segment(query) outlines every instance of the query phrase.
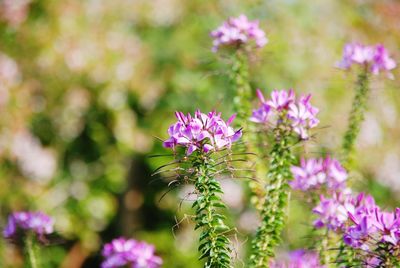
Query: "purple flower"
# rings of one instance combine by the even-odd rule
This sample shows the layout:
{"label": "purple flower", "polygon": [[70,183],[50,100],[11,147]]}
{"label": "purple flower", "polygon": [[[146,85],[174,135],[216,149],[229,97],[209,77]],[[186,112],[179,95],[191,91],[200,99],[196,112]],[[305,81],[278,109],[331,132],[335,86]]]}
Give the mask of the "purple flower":
{"label": "purple flower", "polygon": [[348,245],[354,248],[359,248],[363,250],[368,251],[370,248],[369,243],[371,239],[371,234],[375,229],[372,225],[372,223],[370,219],[366,216],[365,215],[360,222],[355,222],[355,225],[352,226],[347,229],[343,237],[344,242]]}
{"label": "purple flower", "polygon": [[[280,111],[284,109],[287,109],[289,105],[293,103],[295,100],[295,95],[294,91],[291,89],[287,91],[285,90],[274,90],[271,94],[271,99],[266,102],[267,106],[268,105],[272,108],[278,111]],[[262,94],[261,91],[258,95]]]}
{"label": "purple flower", "polygon": [[314,223],[314,227],[319,228],[326,227],[331,230],[338,231],[343,229],[345,224],[348,219],[348,213],[354,213],[355,208],[350,195],[342,193],[335,193],[331,198],[327,198],[322,195],[320,197],[320,203],[313,209],[313,213],[317,214],[319,217]]}
{"label": "purple flower", "polygon": [[379,74],[381,70],[382,71],[387,71],[388,76],[392,79],[394,78],[392,73],[388,72],[396,67],[396,62],[391,58],[390,58],[389,54],[386,49],[382,44],[380,44],[375,47],[375,51],[373,61],[373,63],[371,67],[371,72],[374,74]]}
{"label": "purple flower", "polygon": [[352,203],[354,204],[355,210],[353,214],[352,213],[352,218],[362,219],[365,216],[370,217],[370,218],[375,216],[376,210],[380,208],[375,204],[375,201],[373,197],[364,193],[360,193],[354,198],[353,199]]}
{"label": "purple flower", "polygon": [[291,169],[294,179],[289,182],[290,186],[294,189],[305,191],[312,189],[315,190],[319,189],[324,186],[325,186],[328,192],[334,192],[338,190],[344,190],[346,186],[345,183],[347,179],[348,175],[345,169],[341,165],[338,160],[337,160],[328,156],[325,158],[317,158],[319,159],[312,158],[307,160],[305,159],[301,159],[300,166],[292,166]]}
{"label": "purple flower", "polygon": [[40,237],[38,238],[43,238],[44,235],[53,233],[54,220],[47,215],[41,212],[15,212],[9,216],[7,225],[3,231],[3,236],[6,238],[16,238],[19,232],[30,232],[34,233]]}
{"label": "purple flower", "polygon": [[314,252],[302,250],[297,250],[289,253],[288,256],[287,260],[273,261],[271,261],[270,267],[273,268],[322,268],[326,266],[321,265],[319,259],[318,254]]}
{"label": "purple flower", "polygon": [[394,245],[398,245],[400,241],[400,209],[398,208],[397,207],[396,212],[384,212],[379,210],[381,209],[376,208],[375,211],[375,219],[374,224],[375,226],[381,234],[381,238],[382,242],[386,242],[390,243]]}
{"label": "purple flower", "polygon": [[343,52],[343,57],[341,61],[337,63],[337,67],[344,69],[350,69],[353,64],[356,64],[364,66],[370,70],[374,74],[378,74],[382,71],[386,71],[388,76],[392,79],[393,75],[389,72],[396,67],[396,63],[389,55],[387,51],[384,46],[380,44],[373,46],[367,46],[357,43],[350,43],[345,45]]}
{"label": "purple flower", "polygon": [[185,147],[187,155],[191,155],[194,151],[198,150],[206,153],[212,150],[217,151],[226,148],[230,148],[231,144],[240,138],[242,134],[242,130],[234,131],[230,125],[234,119],[235,115],[231,116],[226,123],[221,117],[221,113],[217,114],[216,112],[211,112],[207,114],[201,113],[198,109],[193,118],[189,113],[186,117],[182,112],[175,112],[178,121],[169,127],[168,132],[170,136],[164,143],[164,147],[173,149],[178,146]]}
{"label": "purple flower", "polygon": [[256,47],[260,48],[264,46],[268,43],[268,39],[267,39],[264,31],[260,29],[258,21],[249,21],[245,15],[241,15],[236,18],[230,18],[215,30],[211,32],[211,36],[214,38],[213,43],[213,51],[215,52],[222,46],[239,46],[244,44],[248,44],[252,41]]}
{"label": "purple flower", "polygon": [[257,90],[257,94],[262,104],[257,109],[253,110],[252,116],[250,117],[250,121],[263,124],[267,124],[273,127],[277,127],[278,125],[285,124],[289,126],[293,132],[301,139],[309,139],[308,130],[317,126],[319,122],[316,116],[318,113],[318,109],[310,104],[311,95],[305,96],[301,96],[297,101],[293,90],[274,90],[271,94],[271,99],[266,100],[260,90]]}
{"label": "purple flower", "polygon": [[101,266],[103,268],[110,268],[125,267],[125,266],[133,268],[156,268],[160,267],[162,263],[162,259],[154,254],[155,252],[154,246],[146,243],[137,241],[133,239],[118,238],[109,243],[104,245],[103,249],[102,254],[105,258]]}
{"label": "purple flower", "polygon": [[289,183],[292,188],[304,191],[306,191],[313,188],[313,189],[317,188],[325,183],[327,175],[324,169],[323,160],[322,158],[316,159],[312,158],[307,160],[302,158],[300,162],[300,166],[292,166],[291,169],[294,179],[291,181]]}
{"label": "purple flower", "polygon": [[377,267],[381,267],[382,261],[384,261],[380,258],[375,256],[370,256],[369,258],[368,256],[364,263],[365,265],[365,267],[370,267],[368,268]]}

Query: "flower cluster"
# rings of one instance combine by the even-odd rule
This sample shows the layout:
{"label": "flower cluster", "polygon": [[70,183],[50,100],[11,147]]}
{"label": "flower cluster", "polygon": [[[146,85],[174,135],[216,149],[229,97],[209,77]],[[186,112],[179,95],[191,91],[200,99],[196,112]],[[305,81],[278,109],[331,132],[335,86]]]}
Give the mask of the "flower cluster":
{"label": "flower cluster", "polygon": [[320,203],[313,209],[313,213],[318,214],[318,219],[314,221],[314,227],[319,228],[325,227],[331,230],[337,231],[343,228],[348,219],[348,211],[354,211],[354,206],[353,201],[350,194],[344,193],[335,193],[330,197],[320,196]]}
{"label": "flower cluster", "polygon": [[[398,208],[393,212],[382,211],[380,207],[376,205],[372,197],[361,195],[357,199],[357,203],[354,212],[349,212],[349,225],[344,231],[343,239],[346,244],[351,247],[357,249],[361,249],[367,257],[367,262],[374,262],[374,266],[369,267],[379,267],[379,263],[385,259],[387,255],[391,256],[398,259],[400,256],[398,249],[400,246],[400,209]],[[379,256],[378,260],[373,257]]]}
{"label": "flower cluster", "polygon": [[241,130],[234,131],[230,125],[234,119],[235,115],[231,116],[227,121],[222,120],[220,113],[212,112],[205,114],[197,110],[193,118],[189,113],[186,117],[182,112],[176,112],[175,114],[178,121],[169,127],[168,132],[170,136],[164,143],[164,147],[173,149],[178,146],[186,148],[187,155],[191,155],[196,150],[207,153],[211,151],[217,151],[225,148],[229,148],[232,144],[240,138],[242,134]]}
{"label": "flower cluster", "polygon": [[329,191],[345,190],[345,183],[348,176],[347,172],[337,160],[328,156],[325,158],[317,158],[306,159],[302,158],[299,166],[292,166],[291,169],[294,178],[295,179],[289,182],[290,186],[294,189],[305,191],[312,189],[312,190],[316,190],[320,189],[324,186]]}
{"label": "flower cluster", "polygon": [[262,47],[268,43],[268,39],[267,39],[264,31],[260,29],[258,21],[249,21],[245,15],[241,15],[236,18],[230,18],[215,30],[211,32],[211,36],[214,38],[212,51],[216,52],[221,46],[239,46],[243,44],[247,44],[254,40],[256,47]]}
{"label": "flower cluster", "polygon": [[20,231],[24,233],[29,232],[33,233],[37,235],[41,238],[45,235],[53,233],[54,220],[49,216],[41,212],[16,212],[9,216],[7,224],[3,232],[3,236],[6,238],[16,238]]}
{"label": "flower cluster", "polygon": [[375,202],[372,196],[361,193],[356,196],[350,194],[334,193],[331,198],[326,198],[322,196],[319,204],[312,211],[320,217],[314,223],[315,228],[320,228],[325,227],[343,236],[344,243],[351,248],[361,250],[357,257],[368,267],[378,267],[382,261],[393,258],[397,260],[400,256],[398,250],[400,247],[400,209],[398,208],[392,212],[383,211]]}
{"label": "flower cluster", "polygon": [[101,266],[103,268],[129,267],[134,268],[156,268],[160,267],[162,263],[162,259],[155,255],[155,250],[153,245],[148,244],[144,242],[140,242],[133,239],[118,238],[109,243],[104,245],[103,249],[102,254],[105,258]]}
{"label": "flower cluster", "polygon": [[292,131],[298,135],[300,139],[308,139],[309,137],[308,130],[317,126],[319,122],[316,116],[320,110],[310,104],[311,95],[303,96],[297,99],[293,90],[274,90],[271,94],[271,99],[266,100],[260,90],[257,90],[257,94],[261,104],[258,109],[253,110],[250,120],[257,123],[267,124],[272,127],[275,128],[281,125],[287,125],[291,127]]}
{"label": "flower cluster", "polygon": [[290,252],[288,255],[288,259],[284,261],[271,261],[270,267],[273,268],[323,268],[324,266],[320,264],[319,258],[317,253],[309,251],[301,250],[297,250]]}
{"label": "flower cluster", "polygon": [[341,61],[336,65],[340,68],[344,69],[348,69],[354,64],[358,64],[364,66],[370,70],[374,74],[378,74],[382,71],[386,71],[389,77],[393,79],[393,75],[389,72],[396,67],[396,62],[390,57],[388,52],[384,46],[380,44],[373,46],[367,46],[357,43],[350,43],[345,45],[343,52],[343,57]]}

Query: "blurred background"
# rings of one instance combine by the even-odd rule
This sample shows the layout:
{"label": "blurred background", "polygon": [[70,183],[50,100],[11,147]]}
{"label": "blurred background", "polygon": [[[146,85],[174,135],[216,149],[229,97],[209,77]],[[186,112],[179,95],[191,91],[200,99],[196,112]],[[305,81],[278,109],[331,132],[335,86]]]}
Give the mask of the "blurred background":
{"label": "blurred background", "polygon": [[[307,157],[316,157],[322,152],[334,152],[340,145],[352,99],[355,73],[334,69],[334,65],[340,59],[343,45],[351,40],[369,44],[384,43],[395,59],[400,60],[400,2],[395,0],[325,0],[215,1],[193,0],[63,0],[0,0],[0,226],[4,226],[9,213],[16,210],[42,210],[55,217],[58,236],[45,251],[46,267],[98,267],[101,260],[99,252],[102,244],[122,235],[154,243],[158,253],[164,260],[164,267],[202,267],[197,260],[197,235],[190,220],[190,186],[168,187],[168,180],[161,175],[151,176],[154,170],[171,158],[152,158],[148,156],[167,153],[159,139],[166,139],[166,129],[174,120],[173,111],[193,112],[198,107],[205,111],[215,108],[225,113],[226,119],[232,111],[232,87],[229,81],[229,58],[211,52],[209,32],[230,16],[245,14],[252,19],[258,19],[271,42],[252,57],[251,86],[268,92],[275,88],[293,88],[298,92],[313,94],[313,104],[320,108],[321,127],[316,131],[316,138],[306,144]],[[358,172],[352,174],[355,189],[370,191],[382,207],[400,206],[400,71],[396,68],[393,82],[382,75],[373,78],[370,105],[359,141]],[[229,206],[231,227],[236,224],[238,235],[232,238],[237,246],[237,266],[241,268],[245,243],[257,224],[257,217],[250,205],[244,179],[221,179],[225,192],[224,200]],[[311,228],[312,216],[299,199],[292,198],[289,221],[282,250],[309,246],[307,235]],[[22,267],[22,259],[14,246],[1,239],[0,246],[0,267]]]}

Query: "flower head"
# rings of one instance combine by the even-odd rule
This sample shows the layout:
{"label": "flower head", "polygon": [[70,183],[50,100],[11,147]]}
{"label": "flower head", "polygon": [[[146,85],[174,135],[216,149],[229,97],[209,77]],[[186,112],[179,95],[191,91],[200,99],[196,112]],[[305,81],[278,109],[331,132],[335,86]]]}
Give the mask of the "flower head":
{"label": "flower head", "polygon": [[348,175],[345,169],[341,165],[338,160],[337,160],[328,156],[325,158],[321,158],[301,159],[300,166],[292,166],[291,169],[294,179],[289,182],[290,186],[294,189],[305,191],[312,189],[315,190],[319,189],[324,186],[325,186],[328,192],[334,192],[338,190],[344,190],[346,186],[345,183],[347,179]]}
{"label": "flower head", "polygon": [[345,45],[343,52],[343,57],[341,61],[337,63],[337,67],[344,69],[350,69],[353,64],[356,64],[364,66],[373,74],[378,74],[382,71],[386,71],[389,77],[393,79],[393,75],[389,72],[396,67],[396,62],[390,57],[388,52],[384,46],[380,44],[373,46],[367,46],[357,43],[350,43]]}
{"label": "flower head", "polygon": [[354,212],[355,208],[350,195],[349,194],[335,193],[331,198],[327,198],[322,195],[320,197],[320,203],[313,209],[313,213],[317,214],[319,218],[314,222],[314,227],[319,228],[326,227],[331,230],[338,231],[343,229],[345,224],[348,219],[349,212]]}
{"label": "flower head", "polygon": [[400,210],[398,207],[395,212],[391,212],[381,211],[378,207],[375,210],[375,219],[374,224],[376,228],[377,228],[381,235],[381,241],[390,243],[394,245],[399,245],[400,239]]}
{"label": "flower head", "polygon": [[319,258],[317,253],[309,251],[301,250],[296,250],[289,253],[288,256],[287,260],[276,261],[272,261],[270,265],[271,268],[323,268],[324,266],[320,264]]}
{"label": "flower head", "polygon": [[3,236],[6,238],[15,238],[21,232],[23,233],[30,232],[37,234],[41,239],[44,235],[53,233],[54,220],[49,216],[41,212],[15,212],[9,216],[7,224],[3,232]]}
{"label": "flower head", "polygon": [[215,52],[222,46],[238,46],[246,44],[253,42],[257,48],[262,47],[268,43],[268,39],[267,39],[264,31],[260,29],[258,21],[249,21],[245,15],[241,15],[236,18],[230,18],[215,30],[211,32],[211,36],[214,38],[213,43],[213,51]]}
{"label": "flower head", "polygon": [[164,147],[173,149],[178,146],[185,147],[187,155],[191,155],[194,151],[198,150],[206,153],[212,150],[216,151],[225,148],[229,148],[232,144],[240,138],[242,134],[241,130],[234,131],[230,125],[234,119],[235,115],[231,116],[227,121],[222,120],[220,113],[212,112],[207,114],[201,113],[198,109],[193,117],[189,113],[186,117],[182,112],[176,112],[176,116],[178,121],[169,127],[168,132],[170,136],[164,143]]}
{"label": "flower head", "polygon": [[373,226],[371,221],[369,217],[365,216],[364,216],[360,222],[355,222],[355,225],[349,227],[345,232],[343,238],[344,242],[348,245],[354,248],[359,248],[366,251],[370,249],[370,247],[369,243],[371,240],[371,234],[374,230],[375,228]]}
{"label": "flower head", "polygon": [[293,90],[274,90],[271,94],[271,98],[268,100],[265,99],[261,91],[257,89],[257,94],[262,104],[257,109],[253,110],[250,120],[256,123],[267,124],[276,127],[279,125],[284,124],[288,125],[295,134],[301,139],[308,139],[309,135],[308,130],[317,126],[319,122],[316,116],[318,113],[318,109],[310,104],[311,95],[301,97],[297,99]]}
{"label": "flower head", "polygon": [[154,246],[148,244],[144,242],[140,242],[133,239],[118,238],[109,243],[104,245],[103,249],[102,254],[105,258],[101,266],[103,268],[112,268],[123,267],[128,266],[134,268],[156,268],[160,267],[162,263],[162,259],[154,254],[155,252]]}

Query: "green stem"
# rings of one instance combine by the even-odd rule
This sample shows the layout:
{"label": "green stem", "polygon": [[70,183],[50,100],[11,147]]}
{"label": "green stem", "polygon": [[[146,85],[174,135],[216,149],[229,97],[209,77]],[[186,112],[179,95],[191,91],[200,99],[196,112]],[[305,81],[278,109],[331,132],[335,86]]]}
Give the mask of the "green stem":
{"label": "green stem", "polygon": [[[251,113],[251,108],[252,92],[249,80],[248,56],[245,50],[238,49],[235,54],[233,61],[231,79],[234,85],[235,90],[234,105],[234,110],[237,116],[235,121],[238,127],[244,128],[248,135],[244,135],[242,138],[245,146],[244,150],[247,152],[253,152],[261,156],[263,152],[259,150],[257,138],[254,133],[255,132],[254,125],[248,124]],[[259,178],[261,174],[265,174],[265,165],[263,165],[262,161],[257,161],[255,168],[255,173],[251,176],[255,179],[253,180],[249,182],[250,194],[251,194],[250,198],[251,202],[258,210],[262,209],[265,196],[264,183],[254,178]]]}
{"label": "green stem", "polygon": [[356,94],[352,104],[352,107],[349,119],[348,127],[343,139],[343,143],[342,147],[343,151],[343,164],[348,168],[353,165],[353,161],[355,149],[355,142],[360,131],[361,125],[364,120],[364,115],[367,108],[367,103],[369,95],[369,81],[368,70],[364,70],[358,75],[358,79],[356,85]]}
{"label": "green stem", "polygon": [[35,239],[34,235],[30,234],[28,236],[27,234],[25,246],[26,246],[26,253],[27,253],[30,265],[31,268],[38,268],[38,262],[37,249],[34,241]]}
{"label": "green stem", "polygon": [[269,170],[267,176],[269,185],[266,188],[266,196],[264,206],[261,214],[262,220],[255,237],[252,242],[252,253],[250,257],[250,267],[269,267],[269,259],[274,256],[274,248],[279,243],[282,230],[284,226],[285,210],[287,204],[289,188],[288,185],[288,180],[291,176],[290,167],[293,162],[293,157],[290,149],[289,138],[288,134],[281,130],[282,133],[278,134],[270,154],[270,161]]}
{"label": "green stem", "polygon": [[330,229],[326,229],[326,233],[320,233],[319,238],[317,241],[316,245],[315,245],[318,250],[320,257],[321,264],[325,265],[325,267],[330,267],[333,262],[332,253],[334,253],[335,252],[331,250],[332,238],[333,240],[332,233],[328,230]]}
{"label": "green stem", "polygon": [[198,195],[197,199],[193,204],[193,206],[196,210],[196,229],[201,228],[200,240],[199,251],[201,255],[198,259],[206,259],[205,266],[203,267],[212,268],[227,268],[232,267],[231,262],[231,256],[232,248],[226,234],[231,229],[224,223],[225,217],[217,212],[219,208],[225,208],[225,205],[223,204],[219,195],[223,193],[219,182],[213,176],[216,170],[213,166],[216,163],[206,155],[200,155],[199,158],[194,164],[196,170],[195,175],[195,188]]}
{"label": "green stem", "polygon": [[247,125],[248,118],[250,117],[251,109],[250,111],[251,103],[251,96],[252,98],[251,88],[249,82],[249,76],[248,57],[245,51],[238,49],[236,52],[233,62],[231,78],[234,84],[235,89],[236,93],[234,99],[234,109],[237,114],[236,122],[241,126],[244,127]]}
{"label": "green stem", "polygon": [[357,252],[357,250],[356,250],[351,247],[347,245],[342,241],[341,240],[339,247],[339,249],[338,254],[336,258],[335,263],[340,265],[340,267],[360,267],[362,266],[362,262],[357,256],[363,258]]}

